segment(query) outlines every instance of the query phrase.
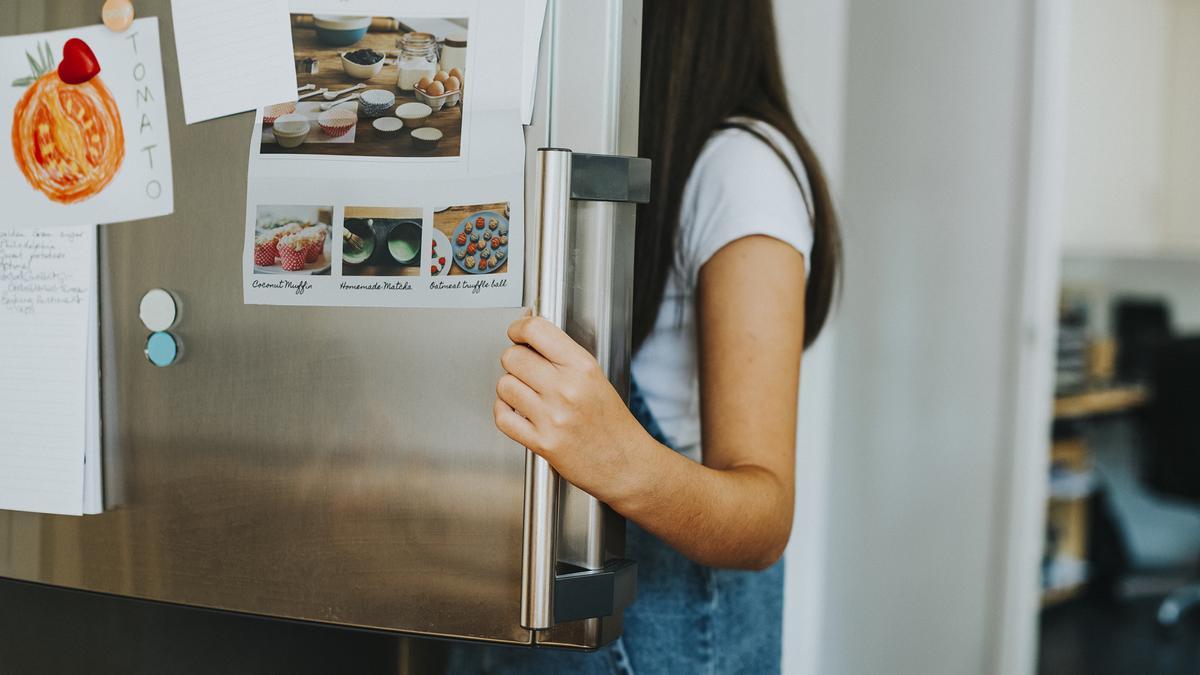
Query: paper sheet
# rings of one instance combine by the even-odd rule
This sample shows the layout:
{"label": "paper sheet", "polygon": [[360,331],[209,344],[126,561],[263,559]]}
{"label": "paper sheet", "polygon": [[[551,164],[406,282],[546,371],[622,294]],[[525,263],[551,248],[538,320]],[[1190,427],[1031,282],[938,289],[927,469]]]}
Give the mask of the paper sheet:
{"label": "paper sheet", "polygon": [[523,124],[528,125],[532,123],[542,34],[547,7],[547,0],[525,0],[524,29],[522,64],[522,89],[521,112]]}
{"label": "paper sheet", "polygon": [[[85,406],[84,472],[83,514],[98,514],[104,511],[101,433],[101,405],[100,400],[101,372],[99,348],[99,290],[94,288],[89,295],[87,349],[86,363],[84,376],[86,385]],[[88,256],[92,264],[88,278],[94,282],[98,281],[98,261],[94,242]]]}
{"label": "paper sheet", "polygon": [[[136,19],[124,33],[116,33],[101,25],[0,38],[0,137],[0,191],[10,226],[30,228],[118,222],[170,214],[173,209],[171,161],[157,18]],[[56,70],[65,59],[78,68],[88,60],[75,49],[70,60],[64,57],[64,45],[73,37],[86,42],[99,65],[99,74],[77,85],[64,81]]]}
{"label": "paper sheet", "polygon": [[287,0],[172,0],[172,14],[186,124],[190,124],[255,109],[266,105],[295,99],[296,81],[288,19]]}
{"label": "paper sheet", "polygon": [[[251,139],[243,270],[244,301],[251,304],[398,307],[516,307],[522,303],[525,245],[524,210],[525,150],[520,116],[523,75],[523,50],[513,48],[514,37],[524,35],[524,0],[440,0],[291,0],[293,59],[315,64],[315,71],[298,75],[298,85],[337,91],[362,81],[366,86],[345,131],[333,136],[313,115],[307,98],[295,108],[272,106],[272,116],[297,112],[281,124],[259,110]],[[351,76],[340,55],[345,51],[370,50],[387,56],[410,30],[438,35],[466,32],[468,45],[460,85],[436,102],[437,110],[422,104],[423,93],[401,88],[400,64],[387,57],[365,80]],[[317,30],[319,16],[336,10],[342,24],[365,27],[347,44],[330,44],[332,36]],[[423,117],[406,119],[399,130],[396,118],[413,107],[422,110]],[[435,134],[437,143],[420,143],[411,135],[419,129]],[[291,136],[290,148],[276,141]],[[450,73],[443,60],[435,66]]]}
{"label": "paper sheet", "polygon": [[[85,450],[90,434],[98,434],[98,427],[88,428],[89,380],[95,380],[95,370],[89,378],[89,343],[94,343],[95,333],[88,325],[94,310],[95,226],[31,230],[0,229],[0,441],[0,509],[79,515],[85,511]],[[99,501],[99,485],[95,486],[93,506]]]}

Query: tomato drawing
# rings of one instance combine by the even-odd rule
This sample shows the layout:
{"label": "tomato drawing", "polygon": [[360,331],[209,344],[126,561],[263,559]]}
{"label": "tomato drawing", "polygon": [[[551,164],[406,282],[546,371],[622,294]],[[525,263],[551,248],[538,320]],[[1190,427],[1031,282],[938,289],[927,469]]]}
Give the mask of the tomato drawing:
{"label": "tomato drawing", "polygon": [[120,113],[113,96],[98,76],[99,65],[90,49],[81,40],[71,39],[64,49],[64,63],[56,70],[47,45],[40,64],[30,57],[34,70],[32,82],[14,109],[11,137],[16,163],[30,184],[54,202],[66,204],[82,201],[101,192],[115,177],[124,159],[125,143]]}

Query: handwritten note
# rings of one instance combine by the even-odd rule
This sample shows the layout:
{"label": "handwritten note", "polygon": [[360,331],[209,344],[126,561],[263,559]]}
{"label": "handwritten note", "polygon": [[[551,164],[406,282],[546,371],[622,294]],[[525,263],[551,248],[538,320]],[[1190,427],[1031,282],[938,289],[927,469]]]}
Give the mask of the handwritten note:
{"label": "handwritten note", "polygon": [[172,11],[186,123],[190,124],[296,99],[296,80],[287,0],[262,0],[255,2],[240,0],[172,0]]}
{"label": "handwritten note", "polygon": [[97,379],[88,344],[96,338],[88,320],[94,310],[95,226],[33,230],[0,228],[0,508],[77,515],[84,512],[85,474],[85,451],[91,434],[98,438],[98,429],[88,429],[89,382]]}

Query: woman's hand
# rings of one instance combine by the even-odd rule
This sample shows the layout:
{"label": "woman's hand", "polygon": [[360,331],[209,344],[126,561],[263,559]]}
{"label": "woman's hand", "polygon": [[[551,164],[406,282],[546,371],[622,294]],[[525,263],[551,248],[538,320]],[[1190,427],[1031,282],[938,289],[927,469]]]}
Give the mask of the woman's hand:
{"label": "woman's hand", "polygon": [[750,236],[724,246],[700,269],[698,306],[703,463],[696,462],[655,441],[640,426],[590,354],[554,325],[540,318],[523,318],[511,324],[508,333],[514,344],[500,359],[507,373],[498,383],[494,414],[499,430],[546,459],[562,476],[701,565],[762,570],[778,561],[791,531],[794,488],[796,399],[803,340],[805,272],[803,256],[789,244],[764,236]]}
{"label": "woman's hand", "polygon": [[507,334],[515,344],[502,354],[501,363],[506,372],[498,382],[494,413],[497,427],[509,437],[546,459],[564,478],[601,500],[611,504],[631,498],[639,490],[638,481],[644,478],[644,472],[638,471],[638,456],[653,440],[641,427],[610,383],[593,356],[552,323],[537,317],[526,317],[511,323]]}

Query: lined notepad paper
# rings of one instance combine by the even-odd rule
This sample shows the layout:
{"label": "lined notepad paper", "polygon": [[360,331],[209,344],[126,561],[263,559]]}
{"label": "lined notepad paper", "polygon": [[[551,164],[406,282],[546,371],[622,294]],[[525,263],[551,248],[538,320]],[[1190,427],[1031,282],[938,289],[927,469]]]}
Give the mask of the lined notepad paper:
{"label": "lined notepad paper", "polygon": [[96,327],[96,227],[89,226],[33,230],[0,230],[0,509],[79,515],[103,510],[100,490],[98,333]]}
{"label": "lined notepad paper", "polygon": [[297,88],[287,0],[172,0],[172,16],[186,124],[191,124],[276,103],[296,100]]}

